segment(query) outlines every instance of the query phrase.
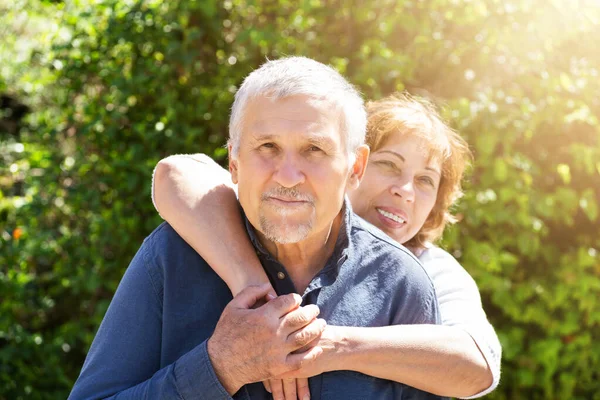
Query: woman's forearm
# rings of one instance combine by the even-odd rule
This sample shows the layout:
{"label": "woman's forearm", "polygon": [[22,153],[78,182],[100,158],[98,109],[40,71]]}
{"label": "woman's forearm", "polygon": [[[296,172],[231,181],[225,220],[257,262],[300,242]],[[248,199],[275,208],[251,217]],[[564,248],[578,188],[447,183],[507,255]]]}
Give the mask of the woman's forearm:
{"label": "woman's forearm", "polygon": [[191,156],[173,156],[160,161],[155,170],[153,191],[156,207],[161,215],[179,234],[188,244],[194,248],[226,283],[234,295],[248,285],[269,282],[267,277],[248,238],[239,210],[236,194],[228,172],[207,157],[201,155],[197,157]]}
{"label": "woman's forearm", "polygon": [[334,327],[337,345],[327,364],[327,370],[353,370],[368,375],[403,383],[422,390],[443,396],[460,397],[469,397],[487,389],[492,383],[492,374],[482,354],[469,334],[460,328],[447,326],[429,325],[398,325],[383,327]]}

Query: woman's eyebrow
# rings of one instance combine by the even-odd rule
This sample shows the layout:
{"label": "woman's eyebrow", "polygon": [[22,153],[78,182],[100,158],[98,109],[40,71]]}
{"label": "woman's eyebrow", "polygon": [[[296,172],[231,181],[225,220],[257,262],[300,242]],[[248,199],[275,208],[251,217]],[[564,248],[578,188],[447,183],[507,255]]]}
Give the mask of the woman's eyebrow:
{"label": "woman's eyebrow", "polygon": [[403,162],[405,162],[405,158],[399,153],[391,150],[383,150],[381,151],[376,152],[379,153],[388,153],[393,155],[398,158]]}
{"label": "woman's eyebrow", "polygon": [[426,167],[425,169],[432,172],[437,174],[437,175],[441,177],[441,172],[438,170],[434,168],[430,167]]}
{"label": "woman's eyebrow", "polygon": [[[391,150],[382,150],[377,152],[378,153],[388,153],[398,158],[399,159],[403,162],[405,162],[406,161],[404,157],[399,153],[395,151]],[[438,169],[430,167],[426,167],[425,169],[432,172],[438,174],[436,175],[441,176],[441,172]]]}

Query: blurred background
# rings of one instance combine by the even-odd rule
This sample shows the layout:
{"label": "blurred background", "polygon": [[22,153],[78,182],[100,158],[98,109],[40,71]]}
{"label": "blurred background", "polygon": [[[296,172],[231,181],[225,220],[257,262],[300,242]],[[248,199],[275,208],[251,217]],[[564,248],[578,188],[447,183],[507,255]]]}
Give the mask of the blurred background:
{"label": "blurred background", "polygon": [[402,89],[429,98],[444,108],[444,116],[469,142],[476,158],[466,181],[466,194],[457,208],[461,221],[447,232],[442,243],[477,280],[488,316],[497,330],[504,349],[502,382],[489,399],[600,399],[600,219],[600,0],[218,0],[70,0],[66,1],[0,0],[0,399],[66,399],[87,351],[122,274],[144,238],[161,222],[150,201],[150,177],[156,161],[170,154],[203,152],[225,162],[228,113],[237,87],[248,73],[267,59],[288,55],[304,55],[334,66],[372,100]]}

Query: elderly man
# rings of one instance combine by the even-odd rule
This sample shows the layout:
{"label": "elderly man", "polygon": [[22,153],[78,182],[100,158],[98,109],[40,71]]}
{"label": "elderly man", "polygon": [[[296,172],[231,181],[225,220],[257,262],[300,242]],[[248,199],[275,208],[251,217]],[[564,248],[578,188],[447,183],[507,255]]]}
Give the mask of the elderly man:
{"label": "elderly man", "polygon": [[146,239],[128,269],[102,322],[70,399],[106,398],[207,399],[267,399],[271,397],[260,382],[273,377],[314,375],[309,381],[312,399],[429,399],[438,397],[398,383],[347,371],[331,371],[319,362],[322,353],[337,345],[335,337],[325,337],[325,325],[376,326],[440,322],[432,283],[411,253],[353,215],[344,192],[358,185],[365,169],[369,149],[363,145],[366,121],[362,100],[353,87],[336,71],[310,59],[295,57],[268,62],[248,76],[237,93],[231,115],[229,149],[230,167],[249,236],[279,296],[267,299],[268,286],[249,287],[233,298],[225,284],[190,246],[167,224],[163,224]]}

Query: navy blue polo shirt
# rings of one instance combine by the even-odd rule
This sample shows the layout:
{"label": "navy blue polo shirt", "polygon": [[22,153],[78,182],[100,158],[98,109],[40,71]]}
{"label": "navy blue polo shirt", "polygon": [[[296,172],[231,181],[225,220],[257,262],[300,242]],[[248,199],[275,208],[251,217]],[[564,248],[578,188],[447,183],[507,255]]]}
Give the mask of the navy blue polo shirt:
{"label": "navy blue polo shirt", "polygon": [[[144,242],[125,273],[92,344],[79,377],[69,399],[117,398],[122,399],[231,399],[218,380],[208,356],[206,345],[224,308],[233,297],[225,284],[208,265],[167,223],[162,223]],[[343,220],[333,253],[323,268],[313,279],[303,294],[303,304],[317,304],[321,315],[330,325],[349,326],[385,326],[395,324],[440,324],[436,297],[432,283],[417,259],[406,249],[354,214],[346,199],[343,214]],[[405,385],[350,371],[333,371],[309,379],[312,400],[353,399],[437,399],[441,398]],[[279,294],[296,292],[285,268],[270,255],[259,242],[251,225],[246,219],[248,234],[273,285]],[[271,399],[260,382],[244,386],[232,399]]]}

